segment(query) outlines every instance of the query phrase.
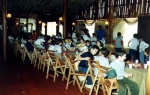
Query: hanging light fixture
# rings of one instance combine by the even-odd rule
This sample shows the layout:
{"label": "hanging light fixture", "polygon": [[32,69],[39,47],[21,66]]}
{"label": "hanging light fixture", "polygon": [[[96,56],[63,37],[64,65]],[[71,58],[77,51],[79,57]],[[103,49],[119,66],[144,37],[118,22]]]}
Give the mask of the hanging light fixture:
{"label": "hanging light fixture", "polygon": [[37,22],[40,24],[43,22],[40,20]]}
{"label": "hanging light fixture", "polygon": [[59,17],[59,21],[62,21],[64,19],[61,17]]}
{"label": "hanging light fixture", "polygon": [[9,12],[7,15],[7,18],[11,18],[12,16]]}
{"label": "hanging light fixture", "polygon": [[28,23],[24,22],[24,26],[25,25]]}
{"label": "hanging light fixture", "polygon": [[75,26],[75,22],[72,22],[72,25]]}
{"label": "hanging light fixture", "polygon": [[105,25],[109,25],[109,22],[107,21],[105,21]]}

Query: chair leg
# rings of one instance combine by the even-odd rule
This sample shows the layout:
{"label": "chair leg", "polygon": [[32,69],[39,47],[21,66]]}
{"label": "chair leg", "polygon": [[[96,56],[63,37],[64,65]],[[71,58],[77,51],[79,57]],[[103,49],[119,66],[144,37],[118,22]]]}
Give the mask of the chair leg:
{"label": "chair leg", "polygon": [[77,83],[79,89],[81,93],[83,93],[82,88],[82,86],[80,86],[80,83],[78,79],[77,80],[77,76],[76,75],[75,79]]}
{"label": "chair leg", "polygon": [[[92,89],[90,91],[89,95],[91,95],[95,84],[96,82],[97,77],[96,75],[93,82]],[[96,93],[95,95],[97,95]],[[98,87],[99,89],[99,86]],[[96,89],[96,91],[97,91],[97,90]]]}
{"label": "chair leg", "polygon": [[48,78],[49,74],[48,76],[49,72],[49,64],[47,67],[46,79],[48,79]]}
{"label": "chair leg", "polygon": [[66,66],[65,66],[63,74],[62,81],[64,81],[64,78],[67,76],[65,74],[66,70]]}
{"label": "chair leg", "polygon": [[66,89],[68,89],[68,87],[70,79],[70,70],[69,72],[68,78],[67,82]]}
{"label": "chair leg", "polygon": [[54,68],[54,80],[53,81],[55,82],[57,74],[57,70],[58,69]]}

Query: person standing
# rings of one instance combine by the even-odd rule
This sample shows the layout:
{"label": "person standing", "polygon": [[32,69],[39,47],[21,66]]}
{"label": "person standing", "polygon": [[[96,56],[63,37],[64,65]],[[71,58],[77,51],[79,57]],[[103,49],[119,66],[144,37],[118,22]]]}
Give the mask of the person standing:
{"label": "person standing", "polygon": [[103,30],[101,25],[99,25],[99,29],[96,31],[97,39],[101,41],[104,45],[105,47],[105,40],[106,32],[107,31]]}
{"label": "person standing", "polygon": [[88,37],[89,39],[91,37],[89,33],[89,31],[86,27],[85,24],[81,24],[81,30],[81,34],[84,34],[82,32],[84,32]]}
{"label": "person standing", "polygon": [[145,41],[144,43],[143,38],[140,38],[139,53],[140,62],[143,64],[144,64],[144,55],[145,49],[149,47],[149,46]]}
{"label": "person standing", "polygon": [[77,42],[77,29],[74,29],[74,30],[71,37],[72,37],[72,39],[76,44]]}
{"label": "person standing", "polygon": [[34,42],[37,38],[37,35],[35,30],[34,29],[32,35],[32,39]]}
{"label": "person standing", "polygon": [[115,52],[123,50],[123,42],[122,37],[120,31],[119,33],[118,31],[117,36],[114,40],[115,50]]}
{"label": "person standing", "polygon": [[[139,44],[139,40],[137,38],[137,34],[134,34],[132,39],[128,42],[129,52],[129,56],[130,54],[131,60],[132,58],[134,62],[136,60],[137,48]],[[129,46],[130,43],[130,48]]]}

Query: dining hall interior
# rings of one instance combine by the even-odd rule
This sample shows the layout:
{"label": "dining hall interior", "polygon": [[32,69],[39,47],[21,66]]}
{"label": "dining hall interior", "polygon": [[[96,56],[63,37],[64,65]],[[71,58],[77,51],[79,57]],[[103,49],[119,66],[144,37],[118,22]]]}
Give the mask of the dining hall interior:
{"label": "dining hall interior", "polygon": [[[150,0],[0,0],[0,42],[1,40],[0,49],[0,95],[150,95],[150,72],[150,32]],[[122,77],[120,78],[120,73]]]}

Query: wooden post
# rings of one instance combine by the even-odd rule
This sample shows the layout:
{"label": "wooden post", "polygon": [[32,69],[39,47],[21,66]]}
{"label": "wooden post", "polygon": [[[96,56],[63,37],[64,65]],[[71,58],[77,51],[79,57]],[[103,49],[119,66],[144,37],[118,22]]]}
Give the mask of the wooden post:
{"label": "wooden post", "polygon": [[45,21],[45,36],[47,36],[47,21]]}
{"label": "wooden post", "polygon": [[21,36],[21,31],[20,20],[20,14],[19,17],[18,24],[19,36]]}
{"label": "wooden post", "polygon": [[66,38],[66,34],[67,30],[66,27],[67,19],[66,21],[67,14],[66,16],[67,8],[67,0],[64,0],[64,11],[63,15],[64,23],[63,34],[64,38]]}
{"label": "wooden post", "polygon": [[150,61],[149,63],[148,73],[147,82],[147,87],[146,85],[147,88],[146,95],[150,95],[150,86],[149,88],[150,82]]}
{"label": "wooden post", "polygon": [[7,28],[6,21],[7,7],[7,0],[3,0],[2,3],[2,9],[3,23],[2,29],[3,31],[3,59],[5,63],[7,60],[7,43],[6,45],[7,41]]}
{"label": "wooden post", "polygon": [[28,14],[26,14],[26,26],[25,24],[27,31],[27,36],[28,34]]}
{"label": "wooden post", "polygon": [[109,18],[108,16],[109,21],[108,19],[109,25],[108,29],[109,35],[109,43],[111,43],[113,38],[112,37],[112,15],[113,15],[111,11],[112,11],[112,9],[111,4],[112,0],[109,0]]}

